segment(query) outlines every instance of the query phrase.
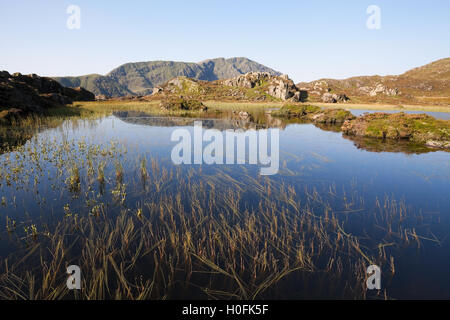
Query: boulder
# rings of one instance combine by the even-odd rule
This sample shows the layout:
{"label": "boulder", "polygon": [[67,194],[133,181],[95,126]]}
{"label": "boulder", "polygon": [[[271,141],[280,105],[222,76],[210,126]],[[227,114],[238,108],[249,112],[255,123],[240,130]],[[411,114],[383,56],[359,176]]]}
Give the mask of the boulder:
{"label": "boulder", "polygon": [[338,94],[324,93],[321,98],[324,103],[330,103],[345,102],[349,100],[351,100],[344,94]]}
{"label": "boulder", "polygon": [[159,87],[155,87],[154,89],[153,87],[152,95],[155,95],[162,92],[163,90],[163,88]]}
{"label": "boulder", "polygon": [[95,98],[95,100],[99,101],[103,101],[108,100],[108,97],[106,95],[102,94],[98,95],[96,95]]}

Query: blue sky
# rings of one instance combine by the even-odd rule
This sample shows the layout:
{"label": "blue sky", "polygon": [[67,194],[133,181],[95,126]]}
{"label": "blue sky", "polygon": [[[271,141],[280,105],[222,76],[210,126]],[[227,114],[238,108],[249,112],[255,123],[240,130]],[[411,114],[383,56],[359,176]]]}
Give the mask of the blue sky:
{"label": "blue sky", "polygon": [[[123,63],[154,60],[169,60],[197,62],[208,58],[244,56],[287,74],[296,81],[309,81],[325,77],[342,78],[359,75],[385,74],[399,74],[409,69],[446,57],[450,57],[450,1],[358,0],[326,1],[322,0],[294,1],[233,1],[200,0],[142,1],[42,0],[38,1],[0,0],[0,69],[12,72],[33,73],[50,76],[97,73],[104,74]],[[81,10],[81,30],[70,30],[65,26],[69,15],[65,12],[70,4],[78,5]],[[381,30],[371,30],[366,27],[368,16],[366,10],[369,5],[378,5],[381,10]]]}

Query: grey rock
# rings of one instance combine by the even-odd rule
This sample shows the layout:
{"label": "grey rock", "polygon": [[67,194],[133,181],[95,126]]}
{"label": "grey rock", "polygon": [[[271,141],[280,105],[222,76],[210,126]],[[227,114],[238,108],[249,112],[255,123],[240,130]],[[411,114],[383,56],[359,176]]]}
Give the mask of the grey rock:
{"label": "grey rock", "polygon": [[300,92],[291,79],[287,75],[279,76],[274,76],[269,73],[265,72],[251,72],[246,74],[233,78],[225,80],[222,83],[227,86],[237,87],[252,88],[265,86],[265,92],[270,95],[276,98],[283,100],[287,100],[291,99],[299,102],[302,96]]}

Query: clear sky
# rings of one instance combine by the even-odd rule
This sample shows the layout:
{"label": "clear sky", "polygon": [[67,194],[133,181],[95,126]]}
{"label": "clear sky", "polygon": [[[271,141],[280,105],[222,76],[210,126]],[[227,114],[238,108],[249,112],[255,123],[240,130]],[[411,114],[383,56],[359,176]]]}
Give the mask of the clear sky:
{"label": "clear sky", "polygon": [[[357,75],[388,74],[399,74],[409,69],[446,57],[450,57],[450,0],[407,1],[403,0],[311,0],[259,1],[245,0],[168,0],[164,1],[42,0],[0,0],[0,70],[52,76],[75,75],[94,73],[104,74],[123,63],[154,60],[169,60],[195,62],[216,57],[246,57],[289,75],[297,82],[314,80],[320,78],[344,78]],[[81,29],[69,30],[66,23],[69,16],[66,11],[70,4],[78,5],[81,10]],[[377,5],[381,11],[381,29],[373,30],[367,28],[366,22],[370,15],[365,12],[369,5]]]}

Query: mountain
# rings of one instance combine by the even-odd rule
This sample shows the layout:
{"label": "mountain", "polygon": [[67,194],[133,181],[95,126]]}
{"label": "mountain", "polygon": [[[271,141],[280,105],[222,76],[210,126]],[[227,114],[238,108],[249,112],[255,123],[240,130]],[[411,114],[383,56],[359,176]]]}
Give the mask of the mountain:
{"label": "mountain", "polygon": [[308,91],[310,101],[337,102],[331,96],[345,95],[350,98],[350,102],[357,103],[420,104],[446,105],[450,104],[450,58],[445,58],[408,71],[400,75],[380,76],[360,76],[341,80],[329,79],[322,79],[306,83],[304,82],[296,84],[299,89]]}
{"label": "mountain", "polygon": [[152,93],[153,88],[179,76],[183,76],[199,80],[211,81],[236,77],[236,76],[250,72],[267,72],[274,75],[282,75],[279,72],[246,58],[229,58],[228,59],[220,58],[207,60],[197,63],[193,63],[166,61],[157,61],[130,63],[124,64],[113,70],[106,75],[93,74],[75,77],[53,77],[62,85],[68,87],[82,87],[98,95],[102,95],[114,97],[130,95],[146,95]]}

